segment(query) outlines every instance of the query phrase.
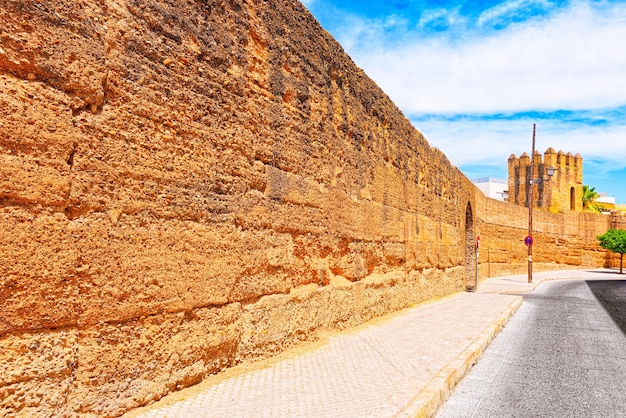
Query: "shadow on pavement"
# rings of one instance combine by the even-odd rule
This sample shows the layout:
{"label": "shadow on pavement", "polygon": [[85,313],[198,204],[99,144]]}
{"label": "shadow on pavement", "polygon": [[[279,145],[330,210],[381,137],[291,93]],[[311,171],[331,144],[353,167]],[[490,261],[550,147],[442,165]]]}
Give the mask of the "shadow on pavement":
{"label": "shadow on pavement", "polygon": [[590,289],[597,299],[603,306],[620,328],[625,335],[626,333],[626,280],[588,280],[586,282]]}

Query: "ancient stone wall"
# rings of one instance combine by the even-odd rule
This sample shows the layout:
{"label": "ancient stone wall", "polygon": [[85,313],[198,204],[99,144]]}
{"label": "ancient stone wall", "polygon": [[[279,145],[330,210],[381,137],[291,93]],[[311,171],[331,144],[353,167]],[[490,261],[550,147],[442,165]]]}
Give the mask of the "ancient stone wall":
{"label": "ancient stone wall", "polygon": [[0,415],[45,416],[118,415],[237,363],[268,356],[328,329],[343,329],[409,305],[466,289],[466,214],[475,193],[468,180],[419,134],[391,101],[353,62],[297,1],[214,1],[0,1],[0,246]]}
{"label": "ancient stone wall", "polygon": [[[509,239],[523,228],[522,208],[487,201],[438,149],[433,149],[382,91],[353,62],[297,1],[226,0],[221,2],[134,0],[31,1],[1,0],[0,11],[0,313],[0,416],[116,416],[235,364],[269,356],[328,330],[343,329],[413,304],[466,289],[473,277],[473,247],[477,232],[499,255],[496,264],[506,271],[507,259],[522,259]],[[589,258],[571,255],[572,264],[595,263],[589,237],[580,237],[564,218],[537,216],[545,238],[552,237],[552,221],[566,229],[561,251],[578,244]],[[594,218],[577,217],[581,231],[592,221],[594,233],[603,227]],[[554,254],[537,250],[549,264]]]}
{"label": "ancient stone wall", "polygon": [[610,228],[617,229],[621,229],[626,230],[626,214],[622,212],[616,211],[615,211],[610,214],[610,219],[609,224],[610,222]]}
{"label": "ancient stone wall", "polygon": [[[614,266],[611,254],[599,247],[596,237],[607,230],[611,221],[608,215],[578,212],[570,212],[563,214],[557,214],[536,210],[533,214],[533,267],[536,271],[575,268],[606,267]],[[529,235],[528,224],[528,209],[523,207],[484,197],[477,201],[481,244],[479,261],[481,278],[485,278],[510,274],[522,274],[528,270],[528,249],[524,243],[524,238]]]}

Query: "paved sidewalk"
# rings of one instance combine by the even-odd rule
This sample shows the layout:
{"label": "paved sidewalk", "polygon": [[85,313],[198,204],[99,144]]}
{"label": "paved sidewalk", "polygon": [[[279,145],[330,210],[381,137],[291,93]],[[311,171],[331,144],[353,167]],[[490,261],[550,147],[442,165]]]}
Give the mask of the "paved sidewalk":
{"label": "paved sidewalk", "polygon": [[460,293],[404,311],[385,321],[378,321],[357,331],[343,333],[330,338],[326,344],[305,354],[279,361],[264,368],[247,372],[207,385],[203,382],[196,389],[177,392],[150,406],[130,412],[127,417],[166,417],[171,418],[230,417],[432,417],[455,385],[479,358],[483,351],[521,304],[522,298],[514,293],[532,289],[545,280],[602,276],[611,271],[598,269],[535,273],[532,284],[527,284],[527,275],[501,277],[484,280],[476,293]]}

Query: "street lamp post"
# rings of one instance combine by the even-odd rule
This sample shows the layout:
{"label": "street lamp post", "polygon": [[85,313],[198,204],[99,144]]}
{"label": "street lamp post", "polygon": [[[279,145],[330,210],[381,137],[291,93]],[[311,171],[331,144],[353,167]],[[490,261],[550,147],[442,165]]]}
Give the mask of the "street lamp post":
{"label": "street lamp post", "polygon": [[[532,234],[533,204],[532,197],[533,195],[532,190],[535,182],[539,183],[544,180],[542,172],[537,174],[541,176],[537,179],[533,179],[535,147],[535,142],[536,126],[534,123],[533,125],[532,148],[529,181],[529,185],[527,189],[527,200],[529,211],[529,226],[528,235],[524,241],[528,248],[528,283],[532,283],[533,268],[532,261],[532,247],[533,241]],[[549,181],[557,169],[552,167],[546,167],[547,180]]]}

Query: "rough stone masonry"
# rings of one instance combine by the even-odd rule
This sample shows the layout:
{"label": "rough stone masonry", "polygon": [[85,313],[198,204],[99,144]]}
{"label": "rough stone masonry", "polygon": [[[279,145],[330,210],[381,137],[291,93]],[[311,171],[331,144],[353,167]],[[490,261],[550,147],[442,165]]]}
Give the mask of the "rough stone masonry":
{"label": "rough stone masonry", "polygon": [[[524,209],[485,199],[439,150],[433,149],[382,91],[352,61],[297,0],[78,0],[36,1],[0,0],[0,416],[116,416],[238,363],[259,360],[332,329],[344,329],[406,306],[472,287],[475,236],[492,252],[491,261],[481,260],[481,278],[491,269],[510,272],[523,267]],[[607,229],[609,219],[587,214],[546,214],[537,220],[539,235],[553,246],[536,252],[538,267],[557,268],[562,263],[581,266],[603,265],[608,255],[595,246],[595,235]],[[555,257],[564,248],[568,256]]]}

